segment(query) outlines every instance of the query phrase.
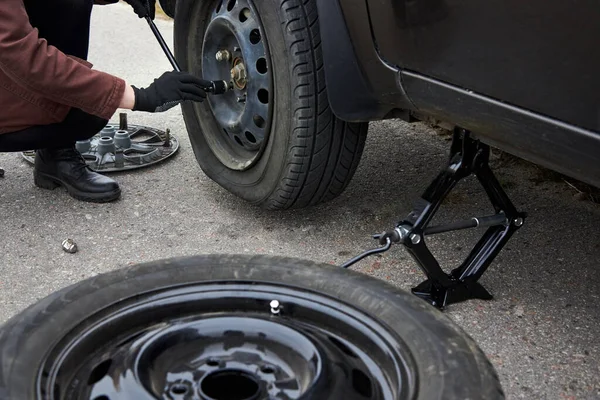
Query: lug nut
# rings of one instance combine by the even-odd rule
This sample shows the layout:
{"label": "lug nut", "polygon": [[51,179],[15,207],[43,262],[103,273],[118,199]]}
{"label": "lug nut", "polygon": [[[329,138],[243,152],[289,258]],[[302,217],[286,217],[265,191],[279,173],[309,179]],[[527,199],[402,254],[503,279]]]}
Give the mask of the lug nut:
{"label": "lug nut", "polygon": [[231,57],[230,52],[227,50],[218,50],[215,56],[217,61],[229,61]]}
{"label": "lug nut", "polygon": [[245,65],[241,59],[237,58],[234,62],[234,66],[230,71],[231,78],[236,87],[241,90],[245,88],[247,83],[247,73]]}
{"label": "lug nut", "polygon": [[62,242],[62,247],[65,252],[72,254],[76,253],[78,250],[77,244],[71,239],[67,239]]}

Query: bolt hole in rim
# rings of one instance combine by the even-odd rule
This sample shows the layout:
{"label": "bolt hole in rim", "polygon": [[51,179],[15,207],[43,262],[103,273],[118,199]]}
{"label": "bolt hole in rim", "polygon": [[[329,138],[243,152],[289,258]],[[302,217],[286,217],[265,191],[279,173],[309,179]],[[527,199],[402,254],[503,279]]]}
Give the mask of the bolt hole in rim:
{"label": "bolt hole in rim", "polygon": [[261,74],[265,74],[268,72],[268,68],[266,59],[263,57],[262,57],[258,59],[256,65],[257,72],[258,72]]}
{"label": "bolt hole in rim", "polygon": [[211,367],[218,367],[220,364],[218,360],[216,359],[209,359],[206,364]]}
{"label": "bolt hole in rim", "polygon": [[249,8],[243,8],[239,15],[240,22],[244,22],[248,20],[251,16],[251,12]]}
{"label": "bolt hole in rim", "polygon": [[176,384],[171,388],[171,392],[176,395],[185,395],[189,390],[187,386],[182,384],[178,385]]}
{"label": "bolt hole in rim", "polygon": [[256,139],[252,133],[247,131],[245,133],[246,139],[252,143],[256,143]]}
{"label": "bolt hole in rim", "polygon": [[258,44],[261,40],[261,35],[259,30],[258,29],[254,29],[250,32],[250,36],[249,36],[251,44]]}
{"label": "bolt hole in rim", "polygon": [[261,372],[263,372],[265,374],[271,374],[275,373],[275,371],[274,367],[270,366],[265,366],[261,367]]}
{"label": "bolt hole in rim", "polygon": [[107,375],[108,372],[113,361],[109,359],[101,363],[96,367],[94,369],[90,375],[88,381],[88,385],[92,385],[98,382]]}
{"label": "bolt hole in rim", "polygon": [[[62,400],[67,398],[120,400],[129,399],[180,398],[199,400],[252,400],[256,399],[291,400],[313,398],[343,398],[347,400],[386,400],[411,398],[414,393],[414,360],[401,339],[384,325],[350,306],[326,295],[284,287],[252,283],[193,285],[148,293],[125,300],[118,307],[114,305],[76,327],[50,350],[43,363],[36,384],[39,399]],[[273,317],[269,303],[276,297],[285,307],[287,313]],[[54,391],[54,397],[44,395]]]}
{"label": "bolt hole in rim", "polygon": [[255,125],[259,128],[264,128],[265,124],[265,120],[259,115],[255,115],[253,118]]}
{"label": "bolt hole in rim", "polygon": [[269,100],[269,92],[265,89],[260,89],[258,92],[258,98],[260,102],[264,104],[268,104]]}
{"label": "bolt hole in rim", "polygon": [[[268,141],[271,125],[274,99],[269,95],[272,91],[272,77],[267,42],[264,37],[260,18],[250,0],[223,0],[215,3],[203,36],[201,75],[207,79],[216,80],[220,79],[233,80],[235,89],[219,96],[210,96],[205,105],[194,105],[194,107],[210,107],[211,113],[216,123],[221,129],[205,129],[203,133],[209,147],[222,164],[231,169],[243,171],[251,167],[260,159]],[[217,55],[225,49],[232,56],[227,60]]]}

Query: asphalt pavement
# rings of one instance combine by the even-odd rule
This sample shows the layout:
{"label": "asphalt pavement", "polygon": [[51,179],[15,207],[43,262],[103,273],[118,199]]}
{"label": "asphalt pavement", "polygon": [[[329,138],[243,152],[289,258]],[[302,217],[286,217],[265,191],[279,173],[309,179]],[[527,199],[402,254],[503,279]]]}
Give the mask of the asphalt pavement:
{"label": "asphalt pavement", "polygon": [[[153,168],[112,175],[122,184],[122,200],[112,204],[88,204],[72,200],[63,190],[47,191],[33,186],[32,167],[17,154],[0,154],[0,165],[7,173],[0,181],[0,323],[49,293],[88,277],[136,263],[176,256],[213,253],[259,253],[299,257],[321,262],[339,263],[375,245],[370,235],[390,228],[410,211],[412,204],[445,161],[450,138],[424,125],[390,121],[372,123],[362,163],[346,192],[332,202],[304,210],[277,212],[264,211],[239,200],[206,177],[196,163],[181,116],[179,107],[162,114],[130,113],[130,123],[170,129],[181,141],[181,151],[172,159]],[[476,340],[494,364],[509,398],[546,399],[600,399],[600,344],[598,339],[600,288],[600,205],[581,200],[574,190],[560,179],[549,179],[539,167],[510,159],[494,158],[494,168],[518,208],[527,211],[530,217],[480,281],[495,295],[494,301],[471,301],[449,307],[446,313]],[[102,7],[94,11],[90,59],[97,68],[125,78],[131,84],[146,86],[170,67],[145,22],[137,19],[124,4]],[[424,279],[407,253],[399,246],[382,256],[364,260],[355,268],[407,290]],[[450,221],[487,213],[491,210],[475,181],[469,180],[450,196],[440,220]],[[456,266],[477,238],[475,231],[435,236],[430,243],[445,268]],[[64,253],[60,242],[70,237],[80,246],[77,254]],[[157,22],[168,43],[172,43],[172,23],[164,19]]]}

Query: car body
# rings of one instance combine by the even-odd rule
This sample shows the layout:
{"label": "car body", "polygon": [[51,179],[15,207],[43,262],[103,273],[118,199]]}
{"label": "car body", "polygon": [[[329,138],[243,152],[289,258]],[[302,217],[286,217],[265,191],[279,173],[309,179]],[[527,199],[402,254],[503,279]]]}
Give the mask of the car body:
{"label": "car body", "polygon": [[408,119],[426,117],[451,123],[473,131],[492,145],[526,159],[596,186],[600,186],[600,26],[600,4],[592,1],[560,2],[535,1],[526,2],[493,0],[483,3],[472,0],[318,0],[320,19],[328,21],[321,28],[330,104],[337,116],[343,120],[369,121],[393,117]]}

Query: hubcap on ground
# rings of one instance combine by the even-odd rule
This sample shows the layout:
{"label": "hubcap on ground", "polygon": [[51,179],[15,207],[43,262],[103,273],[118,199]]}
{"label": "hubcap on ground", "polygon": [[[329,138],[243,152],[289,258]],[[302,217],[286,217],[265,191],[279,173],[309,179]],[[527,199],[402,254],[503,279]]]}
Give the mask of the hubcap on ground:
{"label": "hubcap on ground", "polygon": [[[400,339],[377,321],[344,303],[317,293],[263,284],[216,283],[163,290],[129,299],[98,313],[74,329],[49,352],[41,369],[36,386],[39,398],[55,400],[72,398],[96,400],[152,399],[191,400],[305,400],[309,399],[386,400],[412,398],[415,377],[409,373],[414,367],[414,362]],[[280,303],[276,313],[272,306],[274,298]]]}
{"label": "hubcap on ground", "polygon": [[207,141],[213,152],[223,164],[232,169],[239,170],[247,169],[258,160],[267,141],[270,127],[272,107],[272,80],[267,46],[263,28],[250,0],[218,0],[213,8],[204,37],[202,49],[202,74],[205,79],[232,81],[234,89],[217,96],[209,96],[208,102],[218,125],[221,129],[215,132],[205,132]]}

